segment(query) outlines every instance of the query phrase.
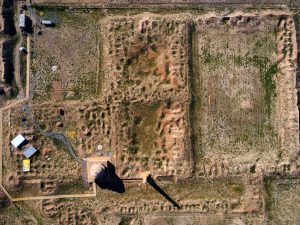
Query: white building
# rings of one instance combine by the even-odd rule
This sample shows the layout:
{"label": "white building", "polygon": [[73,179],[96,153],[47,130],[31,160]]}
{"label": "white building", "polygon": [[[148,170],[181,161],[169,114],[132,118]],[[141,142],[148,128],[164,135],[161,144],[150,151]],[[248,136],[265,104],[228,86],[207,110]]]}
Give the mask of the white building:
{"label": "white building", "polygon": [[16,148],[18,148],[26,139],[20,134],[18,134],[10,143]]}
{"label": "white building", "polygon": [[26,28],[26,15],[24,14],[20,14],[19,17],[19,27],[22,28]]}
{"label": "white building", "polygon": [[41,20],[41,24],[42,24],[46,26],[54,26],[55,24],[53,21],[49,20]]}

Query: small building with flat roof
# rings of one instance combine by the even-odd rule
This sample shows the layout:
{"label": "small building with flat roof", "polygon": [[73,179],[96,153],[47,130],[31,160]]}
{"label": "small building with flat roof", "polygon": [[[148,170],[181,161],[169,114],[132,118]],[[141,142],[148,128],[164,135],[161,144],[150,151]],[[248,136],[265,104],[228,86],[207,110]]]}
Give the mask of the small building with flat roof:
{"label": "small building with flat roof", "polygon": [[41,20],[41,24],[43,25],[52,27],[56,25],[55,24],[53,21],[49,20]]}
{"label": "small building with flat roof", "polygon": [[30,159],[24,159],[22,162],[23,166],[22,164],[22,171],[25,172],[29,172],[30,170]]}
{"label": "small building with flat roof", "polygon": [[23,155],[28,159],[34,155],[37,151],[37,149],[35,149],[31,144],[30,146],[24,149],[23,151]]}
{"label": "small building with flat roof", "polygon": [[26,28],[26,15],[23,13],[19,15],[19,27],[22,28]]}
{"label": "small building with flat roof", "polygon": [[10,143],[16,148],[20,147],[26,140],[25,137],[24,137],[20,134],[18,134]]}

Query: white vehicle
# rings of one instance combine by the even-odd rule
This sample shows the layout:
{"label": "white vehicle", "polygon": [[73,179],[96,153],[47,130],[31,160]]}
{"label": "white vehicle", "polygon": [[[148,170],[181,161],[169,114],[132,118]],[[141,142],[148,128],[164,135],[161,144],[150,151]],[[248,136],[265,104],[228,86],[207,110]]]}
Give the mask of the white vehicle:
{"label": "white vehicle", "polygon": [[49,20],[41,20],[41,24],[47,26],[54,26],[55,24],[53,21]]}

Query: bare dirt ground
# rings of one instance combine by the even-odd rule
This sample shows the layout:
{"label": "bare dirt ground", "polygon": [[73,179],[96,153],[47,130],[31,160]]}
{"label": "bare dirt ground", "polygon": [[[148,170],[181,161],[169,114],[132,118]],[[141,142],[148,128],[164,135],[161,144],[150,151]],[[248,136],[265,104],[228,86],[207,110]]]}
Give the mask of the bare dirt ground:
{"label": "bare dirt ground", "polygon": [[[89,189],[81,185],[81,168],[76,161],[73,161],[70,156],[61,143],[54,140],[47,139],[37,132],[31,124],[30,126],[30,121],[24,108],[22,105],[14,109],[9,109],[4,115],[4,133],[9,133],[9,135],[4,137],[4,143],[8,143],[11,138],[20,132],[24,134],[30,142],[33,145],[39,148],[39,153],[31,163],[31,171],[28,173],[22,173],[20,169],[22,165],[22,152],[18,150],[11,152],[10,150],[10,146],[6,144],[4,145],[3,160],[3,186],[8,190],[14,190],[12,196],[17,197],[57,194],[68,194],[71,188],[65,186],[71,185],[83,193]],[[62,167],[69,168],[63,172]],[[13,134],[8,130],[14,129]],[[75,183],[79,183],[77,187]],[[20,128],[20,123],[22,124]]]}
{"label": "bare dirt ground", "polygon": [[73,16],[68,15],[68,13],[61,11],[55,12],[50,10],[45,12],[40,12],[40,16],[46,18],[54,20],[58,26],[54,28],[44,28],[41,35],[36,35],[32,52],[36,52],[36,56],[32,61],[31,68],[33,72],[32,78],[35,80],[33,92],[33,98],[39,100],[45,100],[50,98],[53,100],[65,100],[88,98],[97,96],[97,83],[99,55],[98,41],[100,29],[97,29],[97,20],[93,19],[93,15],[79,13]]}
{"label": "bare dirt ground", "polygon": [[[17,203],[19,212],[12,208],[5,208],[10,212],[0,213],[0,217],[37,224],[280,224],[287,220],[289,224],[297,224],[299,185],[299,115],[297,107],[296,75],[297,53],[296,33],[297,23],[291,11],[235,11],[223,17],[224,12],[181,10],[171,13],[166,10],[151,12],[144,10],[72,10],[63,8],[58,10],[51,8],[36,8],[39,16],[56,20],[56,28],[42,28],[41,33],[34,38],[32,67],[33,99],[31,106],[33,115],[43,130],[63,133],[72,143],[80,158],[96,156],[99,143],[113,154],[112,162],[121,177],[137,177],[140,171],[149,170],[157,179],[158,185],[180,205],[180,210],[174,207],[148,185],[133,183],[125,183],[125,193],[121,194],[106,190],[98,189],[96,198],[87,199],[57,199]],[[78,193],[90,190],[81,181],[82,168],[71,157],[61,144],[44,137],[34,129],[23,106],[19,105],[3,111],[3,184],[13,197]],[[10,153],[8,142],[19,132],[24,134],[40,152],[33,160],[31,173],[22,173],[20,169],[22,156],[19,150]],[[286,179],[272,178],[274,174],[284,175]]]}

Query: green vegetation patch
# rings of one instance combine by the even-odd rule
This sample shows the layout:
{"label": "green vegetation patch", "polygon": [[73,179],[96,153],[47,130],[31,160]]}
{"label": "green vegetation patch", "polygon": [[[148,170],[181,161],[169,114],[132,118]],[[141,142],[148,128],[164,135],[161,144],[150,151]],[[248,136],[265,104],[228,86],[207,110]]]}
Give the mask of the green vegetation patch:
{"label": "green vegetation patch", "polygon": [[63,184],[58,185],[55,194],[57,195],[61,195],[78,194],[85,194],[86,191],[88,191],[88,187],[86,187],[82,180],[72,181],[71,183]]}
{"label": "green vegetation patch", "polygon": [[206,153],[227,154],[235,154],[252,150],[257,152],[269,149],[277,149],[278,143],[276,132],[272,123],[273,119],[276,93],[276,75],[278,71],[278,63],[273,59],[277,51],[274,30],[276,30],[278,22],[276,18],[268,20],[263,28],[254,30],[250,33],[235,30],[239,29],[224,25],[205,27],[201,24],[196,23],[190,25],[189,34],[190,53],[189,58],[189,67],[192,80],[190,84],[192,97],[190,106],[192,131],[192,143],[195,150],[196,165],[201,163]]}
{"label": "green vegetation patch", "polygon": [[297,224],[298,221],[300,221],[300,214],[299,216],[300,207],[298,203],[300,200],[300,180],[292,178],[290,179],[284,179],[281,177],[265,177],[264,180],[265,202],[265,209],[267,213],[268,224]]}
{"label": "green vegetation patch", "polygon": [[131,154],[137,154],[138,150],[141,156],[146,156],[150,157],[153,153],[155,149],[154,144],[155,140],[157,136],[156,128],[158,115],[157,114],[157,110],[161,107],[161,103],[159,102],[157,103],[153,103],[149,105],[141,104],[136,103],[132,105],[133,119],[133,124],[132,145],[128,149]]}
{"label": "green vegetation patch", "polygon": [[277,74],[278,70],[278,62],[272,62],[269,58],[261,56],[256,55],[250,56],[250,54],[245,55],[247,56],[240,56],[234,57],[234,61],[235,65],[240,66],[253,66],[257,68],[259,70],[260,78],[261,83],[264,89],[264,99],[267,110],[267,114],[269,118],[271,114],[272,100],[275,95],[275,89],[276,87],[274,77]]}
{"label": "green vegetation patch", "polygon": [[62,149],[66,151],[67,153],[68,151],[64,143],[58,139],[54,138],[51,138],[52,141],[55,146],[58,150]]}
{"label": "green vegetation patch", "polygon": [[239,55],[235,56],[235,55],[230,56],[230,55],[218,52],[213,54],[210,49],[211,48],[209,42],[202,49],[202,55],[200,55],[201,61],[205,64],[210,64],[209,67],[210,69],[214,70],[226,63],[227,59],[233,58],[234,66],[241,67],[247,67],[252,66],[258,69],[259,73],[260,81],[264,89],[264,98],[267,114],[270,118],[272,106],[272,100],[275,95],[275,90],[276,86],[275,84],[274,77],[278,71],[278,62],[272,62],[268,57],[257,55],[253,55],[250,50],[245,56]]}

